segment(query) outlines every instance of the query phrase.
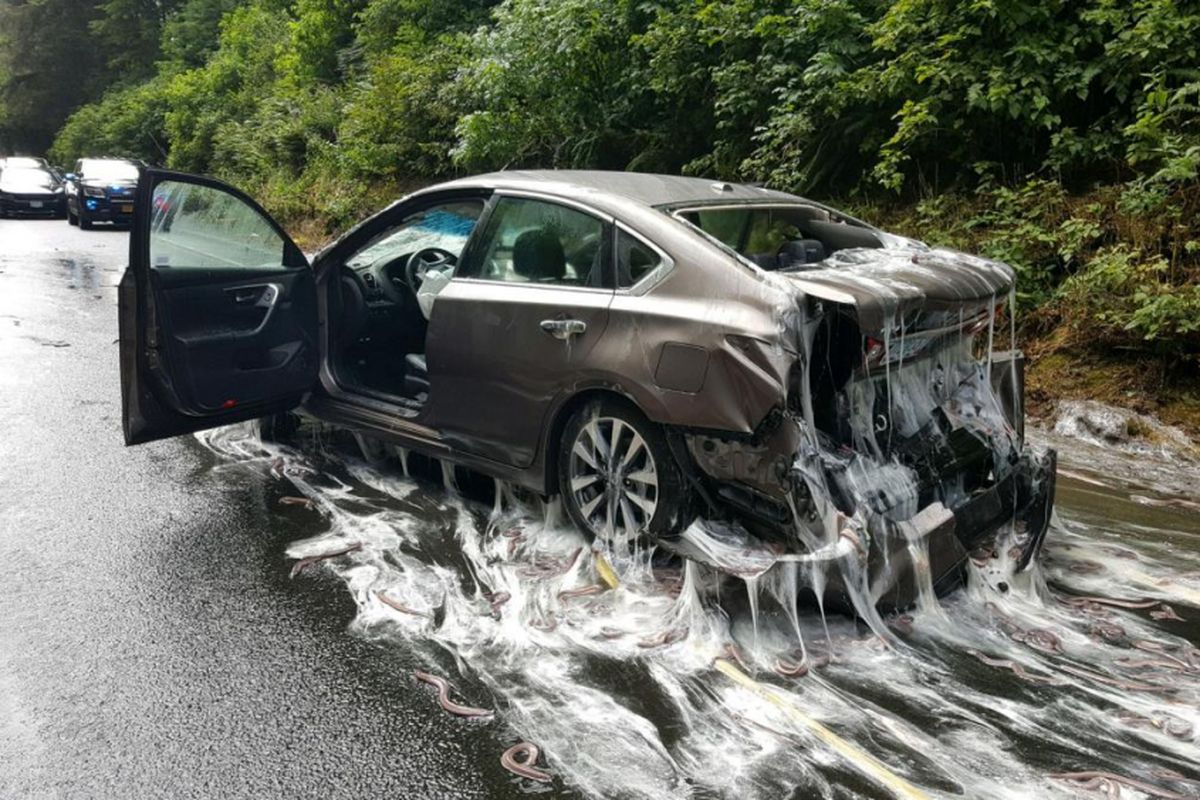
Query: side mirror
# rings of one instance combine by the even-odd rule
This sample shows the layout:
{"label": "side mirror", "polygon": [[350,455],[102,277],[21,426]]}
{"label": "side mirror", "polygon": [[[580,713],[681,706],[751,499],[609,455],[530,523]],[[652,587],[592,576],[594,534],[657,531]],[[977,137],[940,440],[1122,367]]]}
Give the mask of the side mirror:
{"label": "side mirror", "polygon": [[65,173],[64,180],[73,182],[77,179],[77,175],[74,173]]}

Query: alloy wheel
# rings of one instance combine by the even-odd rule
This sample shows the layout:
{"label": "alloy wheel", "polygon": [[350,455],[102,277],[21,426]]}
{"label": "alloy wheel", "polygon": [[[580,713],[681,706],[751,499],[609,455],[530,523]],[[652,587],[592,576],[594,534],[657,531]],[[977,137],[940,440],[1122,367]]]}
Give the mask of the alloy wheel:
{"label": "alloy wheel", "polygon": [[626,421],[613,416],[596,416],[587,421],[577,433],[570,452],[569,476],[572,499],[594,536],[613,542],[628,541],[649,528],[658,505],[658,472],[653,455],[642,435]]}

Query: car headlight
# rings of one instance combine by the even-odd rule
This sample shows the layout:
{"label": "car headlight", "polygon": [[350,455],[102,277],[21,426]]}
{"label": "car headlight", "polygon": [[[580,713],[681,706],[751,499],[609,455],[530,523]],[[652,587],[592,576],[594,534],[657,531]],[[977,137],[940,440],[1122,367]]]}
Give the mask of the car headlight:
{"label": "car headlight", "polygon": [[85,187],[83,187],[84,196],[101,198],[105,197],[105,192],[103,188],[95,187]]}
{"label": "car headlight", "polygon": [[62,194],[64,191],[64,187],[60,186],[58,186],[53,189],[54,194]]}

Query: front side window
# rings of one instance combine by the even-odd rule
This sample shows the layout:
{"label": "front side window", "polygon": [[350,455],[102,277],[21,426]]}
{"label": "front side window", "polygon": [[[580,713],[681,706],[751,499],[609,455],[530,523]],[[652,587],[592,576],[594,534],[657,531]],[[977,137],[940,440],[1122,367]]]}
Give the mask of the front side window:
{"label": "front side window", "polygon": [[581,211],[546,201],[504,197],[499,199],[489,219],[478,248],[459,274],[477,279],[508,282],[577,286],[601,288],[611,285],[611,249],[608,244],[608,226],[599,219]]}
{"label": "front side window", "polygon": [[483,200],[471,199],[443,203],[427,207],[403,219],[398,225],[376,238],[349,258],[345,264],[352,269],[430,248],[434,248],[448,252],[456,259],[460,257],[468,239],[484,207]]}
{"label": "front side window", "polygon": [[157,269],[177,267],[219,269],[284,268],[285,240],[264,216],[236,196],[208,186],[167,180],[156,185],[153,194],[149,238],[151,265]]}

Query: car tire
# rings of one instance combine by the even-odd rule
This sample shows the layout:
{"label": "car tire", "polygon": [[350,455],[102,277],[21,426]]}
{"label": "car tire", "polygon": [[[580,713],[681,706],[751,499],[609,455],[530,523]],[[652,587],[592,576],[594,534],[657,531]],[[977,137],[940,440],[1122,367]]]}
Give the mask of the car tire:
{"label": "car tire", "polygon": [[81,209],[77,216],[78,225],[83,230],[90,230],[93,228],[93,224],[91,220],[87,218],[86,214]]}
{"label": "car tire", "polygon": [[611,397],[586,404],[570,415],[558,445],[558,485],[563,504],[573,523],[586,535],[613,545],[631,542],[641,534],[654,539],[676,536],[692,519],[692,499],[682,470],[672,454],[663,429],[649,420],[631,404]]}
{"label": "car tire", "polygon": [[71,211],[69,207],[68,207],[66,215],[67,217],[68,224],[72,226],[78,226],[78,220],[76,216]]}

